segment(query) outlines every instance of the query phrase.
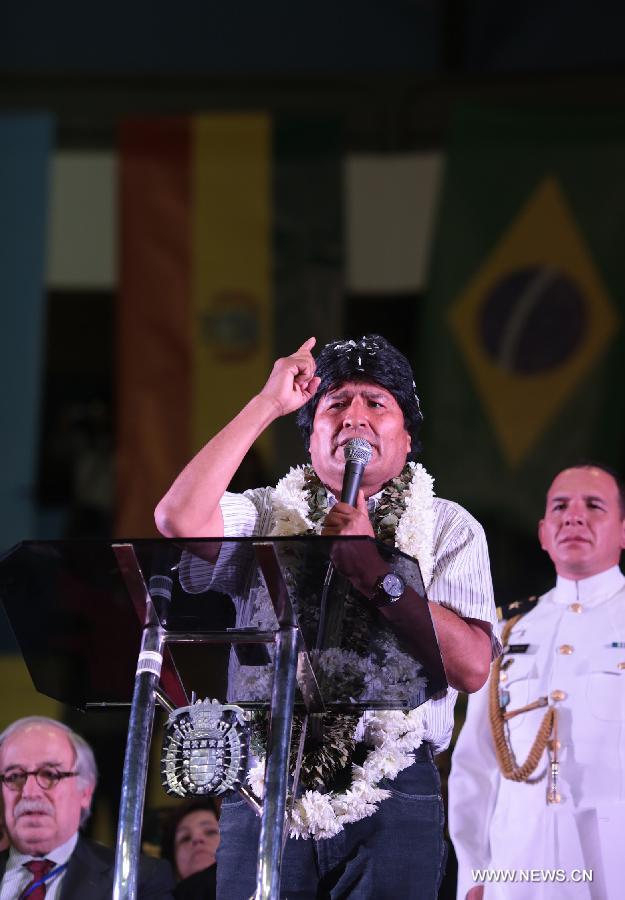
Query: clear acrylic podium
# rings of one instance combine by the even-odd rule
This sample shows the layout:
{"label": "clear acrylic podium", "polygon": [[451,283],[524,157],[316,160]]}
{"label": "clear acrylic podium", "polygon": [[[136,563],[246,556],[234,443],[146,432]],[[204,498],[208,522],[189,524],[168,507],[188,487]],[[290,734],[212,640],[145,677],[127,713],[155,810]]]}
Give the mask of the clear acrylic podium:
{"label": "clear acrylic podium", "polygon": [[[250,712],[267,712],[266,764],[256,885],[256,900],[279,897],[280,866],[287,819],[291,733],[294,713],[323,722],[324,712],[359,713],[368,709],[413,709],[447,686],[445,675],[418,565],[413,559],[374,539],[304,537],[280,538],[22,542],[0,558],[0,596],[37,691],[80,709],[131,706],[119,812],[114,891],[114,900],[134,900],[149,755],[156,702],[171,713],[190,704],[192,695],[210,696]],[[406,580],[419,611],[422,658],[415,661],[378,611],[352,588],[344,573],[366,564],[373,554]],[[344,653],[359,663],[332,670],[327,660],[340,661]]]}

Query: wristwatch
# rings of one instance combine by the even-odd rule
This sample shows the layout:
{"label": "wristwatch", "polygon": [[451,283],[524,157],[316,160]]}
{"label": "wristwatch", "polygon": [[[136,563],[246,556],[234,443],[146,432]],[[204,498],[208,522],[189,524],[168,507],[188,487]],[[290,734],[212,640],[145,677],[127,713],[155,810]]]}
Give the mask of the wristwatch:
{"label": "wristwatch", "polygon": [[374,592],[371,598],[372,603],[377,607],[382,607],[391,605],[397,602],[403,595],[406,585],[404,580],[398,575],[392,572],[389,572],[378,579],[375,585]]}

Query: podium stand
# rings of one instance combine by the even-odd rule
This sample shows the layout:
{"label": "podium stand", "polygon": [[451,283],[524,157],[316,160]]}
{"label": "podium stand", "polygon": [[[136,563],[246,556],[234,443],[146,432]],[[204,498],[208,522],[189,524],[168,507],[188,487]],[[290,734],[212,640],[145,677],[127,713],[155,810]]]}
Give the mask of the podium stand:
{"label": "podium stand", "polygon": [[[222,649],[217,662],[207,666],[210,695],[250,712],[268,711],[267,752],[255,898],[279,897],[280,865],[285,835],[291,735],[294,711],[322,723],[324,712],[359,713],[368,709],[413,709],[447,686],[445,675],[418,565],[412,558],[372,538],[287,537],[222,539],[23,542],[0,558],[0,596],[37,691],[80,709],[131,705],[121,793],[114,888],[114,900],[134,900],[149,755],[156,701],[171,713],[192,703],[189,681],[199,676],[184,657],[185,644]],[[346,574],[373,558],[402,577],[411,589],[409,600],[417,605],[423,658],[416,662],[376,609],[352,588]],[[360,665],[332,675],[328,661],[356,651]],[[240,791],[253,803],[244,785]]]}

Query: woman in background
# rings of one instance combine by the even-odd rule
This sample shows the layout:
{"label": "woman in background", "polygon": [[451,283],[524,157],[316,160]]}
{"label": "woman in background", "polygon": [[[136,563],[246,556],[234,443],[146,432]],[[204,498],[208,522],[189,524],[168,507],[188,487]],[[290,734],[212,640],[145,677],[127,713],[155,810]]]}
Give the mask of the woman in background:
{"label": "woman in background", "polygon": [[162,857],[170,861],[179,880],[175,892],[176,900],[214,900],[216,889],[216,875],[215,856],[219,841],[218,806],[214,799],[209,797],[198,797],[184,802],[171,813],[163,828]]}

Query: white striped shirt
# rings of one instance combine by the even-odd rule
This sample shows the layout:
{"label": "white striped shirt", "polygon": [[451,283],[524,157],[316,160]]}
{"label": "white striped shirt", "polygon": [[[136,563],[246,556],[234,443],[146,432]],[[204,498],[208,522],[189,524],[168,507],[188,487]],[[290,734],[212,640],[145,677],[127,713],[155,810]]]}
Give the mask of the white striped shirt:
{"label": "white striped shirt", "polygon": [[[496,657],[501,651],[493,593],[487,544],[481,525],[461,505],[439,498],[434,498],[434,572],[427,592],[428,600],[446,607],[463,617],[485,621],[491,625],[492,658]],[[220,502],[224,523],[224,536],[229,537],[263,536],[268,534],[272,524],[271,505],[272,488],[247,490],[244,494],[225,493]],[[458,692],[449,686],[444,697],[427,701],[421,708],[424,713],[426,728],[424,739],[432,744],[435,752],[440,752],[448,746],[453,728],[453,711]],[[180,578],[183,588],[192,593],[207,589],[207,563],[192,557],[180,562]],[[369,499],[370,512],[380,495]],[[337,501],[333,496],[329,495],[330,506]]]}

